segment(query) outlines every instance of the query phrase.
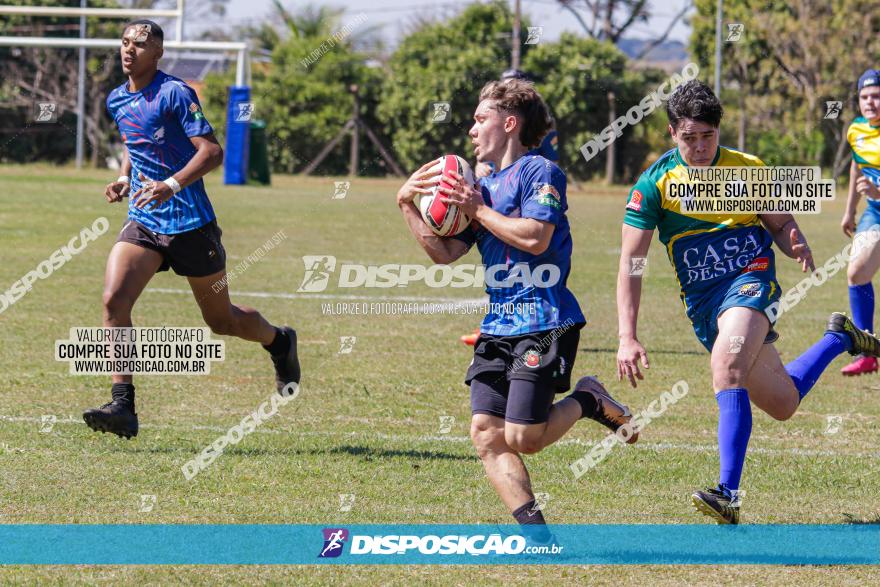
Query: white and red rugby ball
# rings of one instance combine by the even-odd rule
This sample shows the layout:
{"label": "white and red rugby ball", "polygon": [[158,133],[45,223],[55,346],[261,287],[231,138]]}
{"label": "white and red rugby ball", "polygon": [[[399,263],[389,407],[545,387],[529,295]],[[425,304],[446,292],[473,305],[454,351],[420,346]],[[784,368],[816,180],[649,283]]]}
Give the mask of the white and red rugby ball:
{"label": "white and red rugby ball", "polygon": [[452,189],[452,185],[448,181],[445,175],[446,171],[456,171],[468,185],[476,185],[476,180],[472,168],[464,159],[455,155],[444,155],[438,159],[436,163],[430,170],[441,177],[440,184],[431,188],[432,193],[421,196],[418,205],[422,218],[435,234],[442,236],[452,236],[461,233],[470,223],[470,218],[456,206],[442,201],[443,194],[437,190],[441,186]]}

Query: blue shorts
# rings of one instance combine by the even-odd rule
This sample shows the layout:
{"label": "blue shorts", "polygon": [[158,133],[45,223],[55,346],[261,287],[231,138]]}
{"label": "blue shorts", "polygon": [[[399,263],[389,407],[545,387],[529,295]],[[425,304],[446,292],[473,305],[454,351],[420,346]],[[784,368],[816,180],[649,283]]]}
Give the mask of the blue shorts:
{"label": "blue shorts", "polygon": [[867,200],[867,204],[866,208],[858,222],[856,229],[856,233],[864,232],[870,229],[872,225],[880,224],[880,201],[874,200]]}
{"label": "blue shorts", "polygon": [[[701,294],[698,303],[693,306],[698,309],[689,314],[696,336],[706,349],[711,351],[719,332],[717,320],[720,314],[731,307],[744,307],[751,308],[763,313],[772,304],[781,298],[781,289],[775,278],[775,269],[772,258],[769,258],[766,269],[760,269],[738,274],[734,279],[725,281],[714,288]],[[764,344],[771,343],[778,339],[778,335],[773,329],[773,322]]]}

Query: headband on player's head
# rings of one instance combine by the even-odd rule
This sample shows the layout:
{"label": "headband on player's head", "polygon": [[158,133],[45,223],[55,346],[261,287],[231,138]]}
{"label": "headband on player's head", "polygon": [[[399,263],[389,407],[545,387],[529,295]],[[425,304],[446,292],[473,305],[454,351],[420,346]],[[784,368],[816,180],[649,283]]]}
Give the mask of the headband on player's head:
{"label": "headband on player's head", "polygon": [[863,88],[873,86],[880,86],[880,71],[873,69],[867,69],[861,76],[858,81],[857,92],[860,92]]}

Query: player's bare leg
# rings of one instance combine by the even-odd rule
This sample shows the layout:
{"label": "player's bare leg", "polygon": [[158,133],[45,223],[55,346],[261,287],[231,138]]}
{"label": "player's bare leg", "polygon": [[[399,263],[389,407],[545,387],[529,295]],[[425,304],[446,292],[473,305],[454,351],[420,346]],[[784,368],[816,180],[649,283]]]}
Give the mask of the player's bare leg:
{"label": "player's bare leg", "polygon": [[[547,422],[536,424],[522,424],[506,422],[505,437],[507,444],[521,453],[532,454],[540,451],[562,438],[580,418],[588,418],[598,422],[613,432],[631,419],[631,413],[627,407],[613,399],[595,377],[583,377],[576,383],[574,392],[569,396],[553,404],[550,410]],[[626,440],[630,444],[636,442],[638,438],[637,431]]]}
{"label": "player's bare leg", "polygon": [[[117,242],[112,249],[107,261],[103,298],[103,323],[105,327],[132,327],[131,313],[133,306],[162,263],[162,256],[155,251],[126,242]],[[112,401],[99,408],[86,410],[83,415],[84,420],[90,428],[97,431],[113,433],[121,437],[130,438],[138,433],[138,422],[135,409],[135,397],[132,375],[112,374]]]}
{"label": "player's bare leg", "polygon": [[203,318],[214,334],[234,336],[266,345],[271,343],[276,333],[275,328],[254,308],[232,304],[228,292],[225,270],[212,275],[201,277],[187,277],[194,296],[200,308]]}
{"label": "player's bare leg", "polygon": [[471,439],[488,477],[496,491],[510,511],[514,512],[524,504],[534,500],[529,475],[518,452],[509,446],[505,439],[505,428],[507,424],[503,418],[486,414],[473,414],[471,426]]}
{"label": "player's bare leg", "polygon": [[294,383],[298,384],[300,379],[300,369],[297,352],[296,332],[287,326],[277,328],[271,324],[254,308],[233,304],[229,297],[225,270],[203,277],[188,277],[189,284],[202,313],[203,318],[214,334],[221,335],[229,335],[262,344],[271,355],[276,371],[276,387],[281,394],[286,386]]}
{"label": "player's bare leg", "polygon": [[873,335],[858,329],[847,316],[837,313],[832,313],[823,336],[796,359],[783,367],[774,346],[762,344],[769,329],[769,322],[762,312],[745,308],[732,308],[719,317],[719,334],[714,346],[712,356],[713,381],[720,410],[718,434],[719,450],[721,459],[719,488],[696,492],[693,496],[694,505],[703,513],[711,516],[721,523],[739,523],[738,488],[752,423],[750,399],[775,419],[784,420],[791,416],[831,362],[843,352],[864,353],[875,357],[880,356],[880,341]]}
{"label": "player's bare leg", "polygon": [[571,398],[566,398],[552,405],[549,414],[548,421],[540,424],[521,424],[509,422],[505,423],[504,436],[506,444],[520,453],[527,454],[537,453],[563,437],[581,417],[582,411],[578,402]]}
{"label": "player's bare leg", "polygon": [[[856,324],[859,328],[873,331],[874,297],[874,290],[871,282],[880,267],[880,242],[876,241],[870,231],[864,231],[854,234],[853,245],[854,256],[849,263],[847,271],[848,286],[851,310]],[[845,376],[859,375],[878,371],[878,359],[862,354],[840,371]]]}
{"label": "player's bare leg", "polygon": [[791,378],[782,362],[778,352],[773,344],[764,344],[760,350],[757,358],[750,372],[747,386],[752,403],[773,418],[782,421],[789,419],[797,410],[800,400],[798,392]]}

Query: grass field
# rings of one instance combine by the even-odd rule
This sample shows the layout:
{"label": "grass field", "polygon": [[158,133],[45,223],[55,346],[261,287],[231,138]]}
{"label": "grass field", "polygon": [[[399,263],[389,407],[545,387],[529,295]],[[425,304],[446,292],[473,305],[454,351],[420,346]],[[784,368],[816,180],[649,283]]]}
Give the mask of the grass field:
{"label": "grass field", "polygon": [[[462,380],[472,352],[457,339],[479,323],[475,315],[325,316],[321,303],[344,301],[292,295],[304,278],[303,255],[335,255],[339,263],[430,263],[408,232],[394,202],[397,181],[355,178],[346,199],[333,199],[333,178],[274,177],[272,188],[224,188],[216,172],[207,183],[219,219],[231,268],[281,229],[288,238],[231,282],[232,300],[257,307],[271,322],[292,324],[298,330],[304,375],[301,396],[194,479],[186,482],[179,467],[267,398],[274,388],[270,361],[258,345],[226,337],[227,360],[214,364],[209,376],[144,376],[136,379],[141,432],[132,442],[91,432],[82,424],[81,411],[108,401],[109,378],[68,375],[67,364],[54,361],[54,340],[66,338],[71,326],[100,326],[104,261],[126,216],[123,205],[107,205],[101,193],[110,173],[30,166],[0,168],[0,290],[8,287],[99,216],[110,219],[112,229],[0,315],[0,523],[508,523],[512,520],[488,483],[468,439],[469,398]],[[639,410],[683,378],[691,392],[646,429],[637,445],[615,450],[600,466],[575,482],[568,466],[605,435],[592,421],[579,422],[562,442],[526,459],[536,490],[551,495],[545,511],[548,521],[563,523],[709,523],[690,508],[689,492],[717,480],[716,409],[706,355],[693,334],[678,300],[676,283],[663,250],[655,241],[648,263],[639,335],[653,362],[646,381],[636,390],[615,380],[616,326],[614,293],[624,189],[586,186],[568,195],[575,250],[570,284],[590,320],[582,336],[575,374],[597,374],[622,401]],[[880,378],[843,379],[838,373],[846,358],[838,358],[790,422],[778,423],[756,410],[744,480],[744,523],[876,523],[880,517],[880,401]],[[877,583],[880,571],[871,568],[749,567],[713,567],[294,567],[10,567],[0,568],[0,583],[399,584],[549,583],[678,585],[715,583],[800,585]],[[789,361],[820,336],[830,311],[848,309],[845,273],[841,272],[781,319],[779,349]],[[136,326],[202,326],[200,314],[183,278],[159,273],[134,309]],[[838,200],[820,216],[800,217],[819,265],[847,243],[838,226],[843,202]],[[436,299],[482,297],[480,289],[433,290],[421,284],[392,290],[337,290],[333,279],[325,294]],[[801,278],[796,263],[781,258],[779,280],[786,289]],[[339,355],[340,337],[356,336],[352,353]],[[351,511],[341,513],[339,493],[356,496]],[[153,511],[140,512],[141,495],[156,495]],[[51,432],[40,432],[42,414],[58,417]],[[839,432],[827,434],[828,416],[842,416]],[[449,433],[440,433],[440,416],[456,418]],[[474,250],[462,261],[479,262]]]}

